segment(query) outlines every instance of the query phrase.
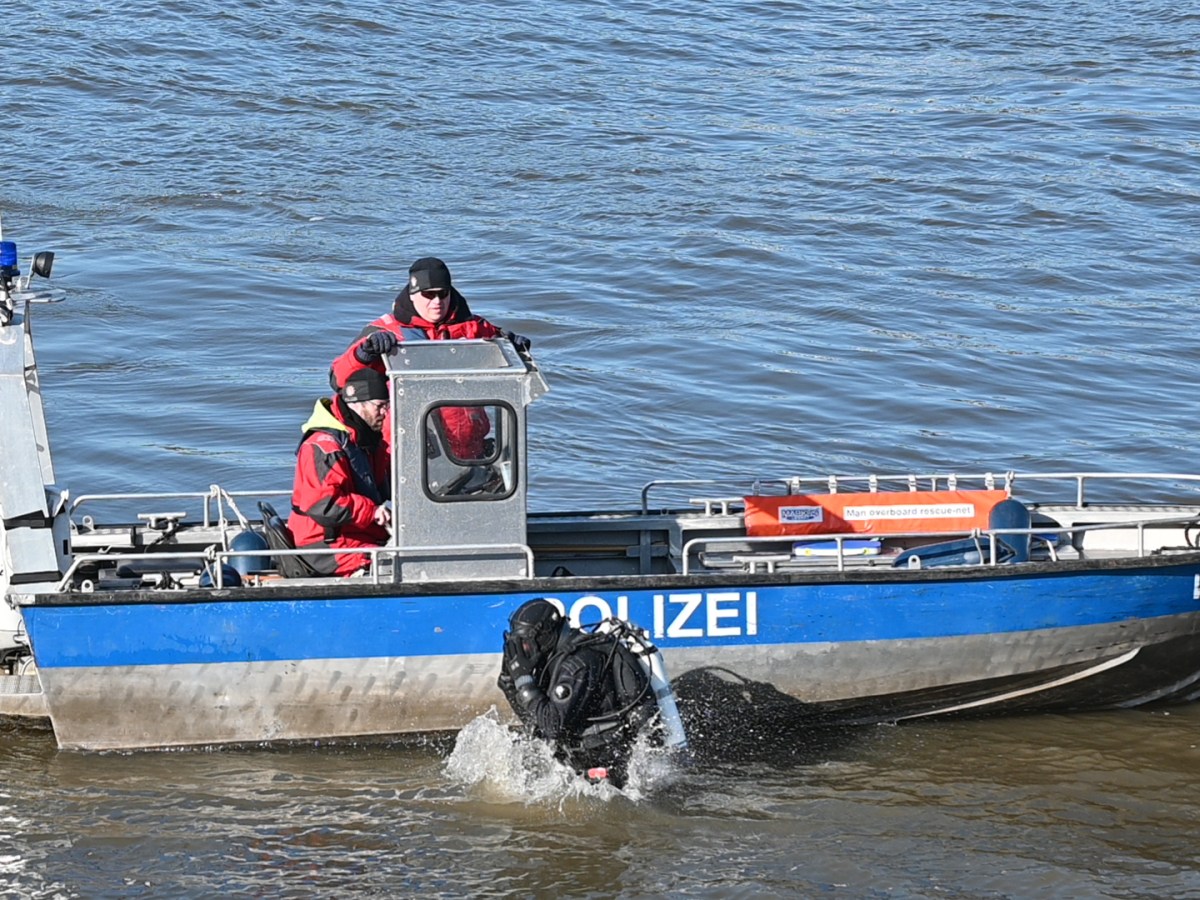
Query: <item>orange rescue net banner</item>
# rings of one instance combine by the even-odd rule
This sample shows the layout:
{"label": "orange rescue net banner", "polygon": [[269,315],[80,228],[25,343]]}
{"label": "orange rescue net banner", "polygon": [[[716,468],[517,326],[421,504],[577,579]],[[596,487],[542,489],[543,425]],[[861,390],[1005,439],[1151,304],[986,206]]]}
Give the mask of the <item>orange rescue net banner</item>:
{"label": "orange rescue net banner", "polygon": [[747,536],[762,536],[847,533],[880,534],[945,532],[987,528],[991,510],[1008,496],[1004,490],[942,490],[938,491],[910,491],[745,497],[745,521]]}

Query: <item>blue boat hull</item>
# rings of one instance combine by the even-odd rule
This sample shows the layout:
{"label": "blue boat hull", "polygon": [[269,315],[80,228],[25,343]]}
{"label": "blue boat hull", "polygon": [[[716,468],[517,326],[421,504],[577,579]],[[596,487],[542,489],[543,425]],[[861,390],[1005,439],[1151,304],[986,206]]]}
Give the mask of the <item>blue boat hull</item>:
{"label": "blue boat hull", "polygon": [[184,591],[164,603],[162,593],[39,595],[23,612],[59,745],[95,749],[312,739],[456,730],[503,699],[495,687],[502,633],[511,610],[534,595],[556,597],[576,621],[592,622],[614,614],[650,629],[674,680],[686,722],[699,729],[731,709],[729,697],[769,696],[773,702],[743,702],[743,713],[802,721],[893,721],[918,716],[1038,709],[1109,707],[1191,697],[1200,679],[1200,556],[976,570],[881,571],[868,573],[714,578],[541,579],[512,591],[512,583],[475,584],[455,590],[339,585],[288,590]]}

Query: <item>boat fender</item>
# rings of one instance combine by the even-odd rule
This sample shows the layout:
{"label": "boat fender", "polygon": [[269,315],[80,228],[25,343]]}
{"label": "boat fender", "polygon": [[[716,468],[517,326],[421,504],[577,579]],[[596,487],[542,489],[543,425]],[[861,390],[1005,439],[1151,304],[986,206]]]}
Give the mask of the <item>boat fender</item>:
{"label": "boat fender", "polygon": [[267,540],[265,536],[254,530],[241,531],[231,539],[229,545],[229,550],[242,552],[257,551],[263,551],[261,555],[249,556],[238,556],[230,558],[229,563],[242,576],[247,576],[252,574],[271,570],[273,568]]}
{"label": "boat fender", "polygon": [[1025,529],[1025,534],[1009,534],[997,535],[997,540],[1010,548],[1014,552],[1009,562],[1016,563],[1029,561],[1031,536],[1028,530],[1031,526],[1031,516],[1027,507],[1017,499],[1009,498],[996,505],[989,514],[989,529]]}
{"label": "boat fender", "polygon": [[[224,589],[237,588],[242,586],[242,580],[238,570],[227,564],[221,564],[221,581]],[[212,588],[216,586],[216,578],[213,566],[210,562],[205,568],[199,579],[199,588]]]}

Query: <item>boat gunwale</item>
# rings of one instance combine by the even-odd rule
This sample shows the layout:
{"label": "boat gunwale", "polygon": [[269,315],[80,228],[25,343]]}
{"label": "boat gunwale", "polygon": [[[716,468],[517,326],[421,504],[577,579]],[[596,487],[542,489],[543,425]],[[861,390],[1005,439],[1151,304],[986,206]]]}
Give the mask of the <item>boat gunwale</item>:
{"label": "boat gunwale", "polygon": [[697,588],[805,586],[921,582],[968,582],[1068,576],[1126,570],[1200,567],[1200,549],[1142,556],[1127,555],[1064,560],[1029,561],[1021,564],[944,566],[909,569],[887,565],[854,567],[840,571],[832,567],[810,571],[742,572],[721,573],[536,577],[529,579],[503,579],[412,582],[328,581],[319,584],[307,583],[310,579],[290,579],[272,585],[223,589],[209,588],[188,588],[177,590],[136,589],[86,592],[69,591],[20,595],[16,599],[21,608],[139,605],[198,605],[216,602],[254,602],[389,598],[418,598],[445,595],[535,595],[582,591],[681,590]]}

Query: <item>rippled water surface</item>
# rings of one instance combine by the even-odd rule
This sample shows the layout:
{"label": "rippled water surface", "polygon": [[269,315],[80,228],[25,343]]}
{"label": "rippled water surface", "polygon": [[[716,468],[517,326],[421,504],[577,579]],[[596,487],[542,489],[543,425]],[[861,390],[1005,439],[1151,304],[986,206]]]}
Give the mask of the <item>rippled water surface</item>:
{"label": "rippled water surface", "polygon": [[[1200,273],[1200,14],[1163,2],[830,3],[450,2],[429,6],[359,2],[9,3],[0,87],[4,105],[0,215],[23,253],[52,248],[67,303],[36,310],[36,332],[58,478],[75,492],[287,487],[298,431],[334,357],[366,321],[386,310],[413,258],[441,255],[475,310],[529,337],[552,392],[531,409],[533,508],[633,502],[649,478],[832,471],[1194,470],[1200,334],[1192,325]],[[457,751],[483,778],[466,777],[450,744],[94,756],[58,753],[45,731],[4,733],[0,883],[16,896],[419,895],[939,896],[956,897],[1199,896],[1196,709],[883,728],[806,748],[765,747],[760,759],[713,760],[626,797],[529,783],[484,752]]]}
{"label": "rippled water surface", "polygon": [[445,743],[117,755],[62,754],[32,734],[8,735],[0,754],[8,780],[1,795],[8,832],[0,840],[0,879],[21,896],[336,896],[550,896],[1141,897],[1200,897],[1200,874],[1194,837],[1198,817],[1194,786],[1200,717],[1189,707],[1169,714],[1136,712],[861,729],[762,754],[659,773],[623,795],[530,766],[531,752],[513,754],[499,725],[484,719],[467,728],[456,747]]}

